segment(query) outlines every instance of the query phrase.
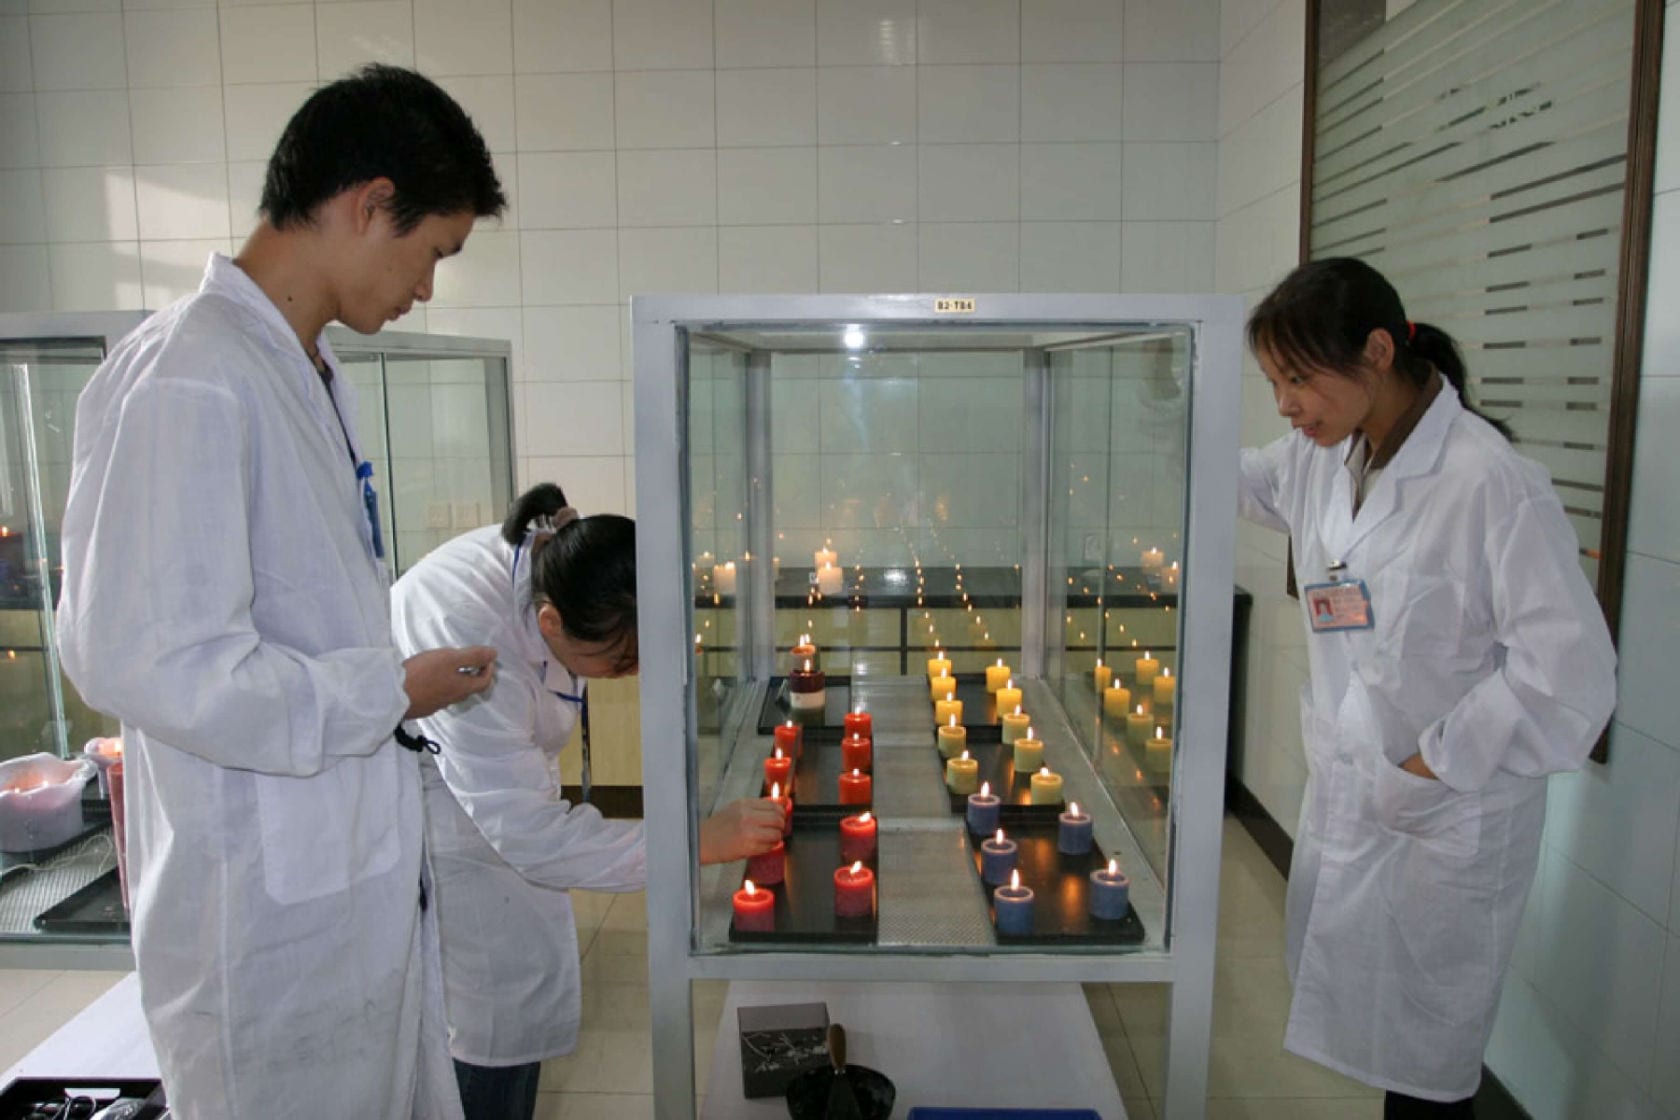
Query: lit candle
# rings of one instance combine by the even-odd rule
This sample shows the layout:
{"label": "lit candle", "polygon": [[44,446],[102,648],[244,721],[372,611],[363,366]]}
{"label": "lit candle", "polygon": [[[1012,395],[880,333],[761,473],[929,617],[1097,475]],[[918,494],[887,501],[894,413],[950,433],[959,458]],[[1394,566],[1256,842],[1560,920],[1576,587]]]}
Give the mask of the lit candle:
{"label": "lit candle", "polygon": [[797,761],[802,756],[802,728],[792,720],[788,720],[784,724],[776,726],[773,731],[774,744],[786,754]]}
{"label": "lit candle", "polygon": [[1099,658],[1096,662],[1093,671],[1094,690],[1102,695],[1104,689],[1108,688],[1113,676],[1113,670]]}
{"label": "lit candle", "polygon": [[967,744],[967,728],[959,723],[953,716],[949,723],[937,727],[937,743],[942,756],[947,759],[953,758],[965,751]]}
{"label": "lit candle", "polygon": [[1104,714],[1118,718],[1126,715],[1130,707],[1131,694],[1117,678],[1102,692],[1103,708]]}
{"label": "lit candle", "polygon": [[771,785],[769,799],[777,802],[782,806],[784,820],[783,831],[784,836],[791,834],[793,820],[792,815],[793,804],[791,795],[784,796],[783,791],[784,787],[778,783]]}
{"label": "lit candle", "polygon": [[817,571],[817,588],[820,593],[826,596],[839,594],[842,588],[843,572],[837,567],[830,563],[822,565]]}
{"label": "lit candle", "polygon": [[1063,778],[1045,767],[1031,775],[1030,795],[1031,805],[1052,805],[1060,803],[1062,799]]}
{"label": "lit candle", "polygon": [[746,932],[766,932],[774,929],[774,896],[772,892],[759,889],[751,879],[744,881],[743,887],[735,892],[733,897],[734,923],[737,929]]}
{"label": "lit candle", "polygon": [[1151,547],[1141,552],[1140,563],[1146,576],[1159,577],[1164,563],[1164,553],[1157,547]]}
{"label": "lit candle", "polygon": [[1017,775],[1029,774],[1037,770],[1043,765],[1044,743],[1034,737],[1030,725],[1025,734],[1013,741],[1013,760],[1014,770]]}
{"label": "lit candle", "polygon": [[866,772],[871,770],[872,754],[872,739],[852,733],[841,740],[842,769]]}
{"label": "lit candle", "polygon": [[843,717],[843,733],[847,735],[855,734],[865,738],[873,739],[873,723],[871,714],[860,709],[855,711],[845,713]]}
{"label": "lit candle", "polygon": [[1018,844],[1006,837],[1000,827],[995,831],[995,835],[984,840],[981,845],[981,872],[983,882],[989,885],[999,885],[1007,881],[1012,873],[1016,872],[1018,860]]}
{"label": "lit candle", "polygon": [[935,677],[952,674],[953,662],[943,655],[939,648],[935,647],[934,656],[926,660],[927,672],[930,681]]}
{"label": "lit candle", "polygon": [[851,865],[838,868],[833,875],[835,894],[835,913],[837,917],[867,917],[874,913],[874,873],[859,861],[854,861]]}
{"label": "lit candle", "polygon": [[1152,681],[1152,697],[1155,710],[1170,714],[1173,706],[1176,688],[1176,679],[1172,675],[1170,666],[1161,669],[1159,675]]}
{"label": "lit candle", "polygon": [[825,676],[822,670],[813,668],[812,662],[804,661],[803,668],[790,671],[788,678],[789,696],[791,707],[796,710],[822,710],[826,707]]}
{"label": "lit candle", "polygon": [[1034,893],[1031,889],[1020,884],[1018,871],[1012,872],[1009,886],[1000,886],[992,895],[996,927],[999,934],[1018,936],[1030,934],[1033,928],[1033,911]]}
{"label": "lit candle", "polygon": [[1030,716],[1017,706],[1013,712],[1005,713],[1001,718],[1001,738],[1004,745],[1012,744],[1027,733],[1030,723]]}
{"label": "lit candle", "polygon": [[764,885],[774,885],[782,882],[785,875],[785,844],[779,840],[772,848],[748,859],[746,867],[746,879]]}
{"label": "lit candle", "polygon": [[929,687],[930,700],[936,701],[954,699],[956,684],[954,678],[948,675],[943,675],[931,679]]}
{"label": "lit candle", "polygon": [[1144,686],[1152,683],[1161,667],[1159,659],[1155,658],[1146,650],[1142,656],[1135,663],[1135,682],[1140,689]]}
{"label": "lit candle", "polygon": [[877,844],[878,828],[876,819],[868,811],[858,815],[843,817],[840,822],[840,853],[842,860],[849,862],[868,860],[874,856]]}
{"label": "lit candle", "polygon": [[1146,763],[1151,769],[1164,770],[1169,765],[1172,743],[1172,739],[1164,734],[1164,728],[1156,725],[1154,736],[1145,740]]}
{"label": "lit candle", "polygon": [[1129,908],[1129,879],[1119,868],[1116,860],[1111,859],[1106,868],[1092,872],[1089,877],[1090,885],[1088,909],[1091,916],[1104,920],[1119,920],[1125,917]]}
{"label": "lit candle", "polygon": [[956,699],[940,699],[935,701],[935,714],[936,724],[942,725],[952,721],[961,722],[964,708],[963,701]]}
{"label": "lit candle", "polygon": [[985,666],[986,689],[988,693],[995,693],[1009,681],[1012,675],[1012,670],[1000,657],[995,665]]}
{"label": "lit candle", "polygon": [[961,795],[971,794],[975,792],[978,784],[978,761],[969,756],[969,751],[965,750],[957,757],[948,759],[946,765],[945,781],[950,792]]}
{"label": "lit candle", "polygon": [[1137,747],[1143,745],[1149,736],[1149,731],[1152,725],[1152,721],[1144,706],[1140,703],[1133,712],[1126,714],[1127,742]]}
{"label": "lit candle", "polygon": [[1070,802],[1068,809],[1058,816],[1058,852],[1075,855],[1084,854],[1090,851],[1093,843],[1093,829],[1092,818],[1080,810],[1077,802]]}
{"label": "lit candle", "polygon": [[1175,561],[1162,572],[1163,588],[1169,591],[1177,591],[1179,584],[1179,562]]}
{"label": "lit candle", "polygon": [[796,644],[792,647],[791,655],[796,665],[808,661],[814,667],[818,661],[818,649],[812,640],[810,634],[802,634]]}
{"label": "lit candle", "polygon": [[765,781],[767,786],[786,786],[790,785],[794,760],[787,755],[780,746],[775,746],[771,755],[764,762]]}
{"label": "lit candle", "polygon": [[713,587],[716,594],[724,596],[733,596],[737,589],[737,580],[736,565],[732,560],[720,565],[714,565],[712,569]]}
{"label": "lit candle", "polygon": [[999,797],[991,793],[989,782],[982,784],[979,791],[968,796],[966,814],[966,821],[969,831],[976,835],[985,835],[997,829],[1000,817],[1001,802]]}
{"label": "lit candle", "polygon": [[1021,689],[1014,686],[1011,677],[1004,686],[996,690],[996,708],[1001,713],[1018,709],[1023,702],[1023,693]]}
{"label": "lit candle", "polygon": [[98,780],[101,794],[108,802],[111,798],[108,772],[111,767],[121,761],[123,754],[123,745],[120,737],[101,737],[90,740],[83,748],[83,754],[93,762],[98,769]]}
{"label": "lit candle", "polygon": [[840,805],[869,805],[872,799],[872,779],[870,774],[864,772],[860,769],[854,768],[848,773],[842,773],[838,780],[838,800]]}
{"label": "lit candle", "polygon": [[832,541],[825,541],[825,545],[813,552],[813,567],[819,570],[825,566],[833,566],[838,564],[838,553],[830,547]]}

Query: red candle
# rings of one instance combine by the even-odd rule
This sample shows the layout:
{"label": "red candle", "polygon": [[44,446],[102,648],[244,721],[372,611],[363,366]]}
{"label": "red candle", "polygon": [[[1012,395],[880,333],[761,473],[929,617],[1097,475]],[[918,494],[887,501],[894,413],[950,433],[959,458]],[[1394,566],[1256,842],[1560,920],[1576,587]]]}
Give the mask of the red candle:
{"label": "red candle", "polygon": [[785,875],[785,844],[779,841],[775,846],[767,851],[749,858],[746,867],[747,880],[766,885],[773,885],[783,882]]}
{"label": "red candle", "polygon": [[774,744],[782,749],[785,754],[797,761],[801,756],[802,750],[802,728],[791,720],[774,728]]}
{"label": "red candle", "polygon": [[747,879],[742,888],[733,894],[734,923],[738,930],[753,932],[766,932],[774,929],[774,897],[773,892],[757,888],[752,880]]}
{"label": "red candle", "polygon": [[783,831],[784,837],[791,834],[793,821],[792,812],[793,804],[791,796],[783,796],[781,784],[772,783],[769,797],[773,800],[779,801],[782,806],[784,817],[784,826]]}
{"label": "red candle", "polygon": [[869,737],[851,733],[841,741],[843,770],[857,770],[867,772],[871,770],[872,750],[872,741]]}
{"label": "red candle", "polygon": [[787,755],[781,747],[777,746],[770,757],[764,761],[765,785],[778,785],[789,788],[793,765],[793,759]]}
{"label": "red candle", "polygon": [[839,777],[838,790],[840,805],[869,805],[872,799],[872,780],[870,775],[854,768],[850,773],[842,773]]}
{"label": "red candle", "polygon": [[865,711],[846,712],[843,717],[843,731],[846,736],[856,735],[866,739],[872,739],[873,732],[872,725],[872,715]]}
{"label": "red candle", "polygon": [[878,826],[871,813],[866,812],[859,815],[842,818],[840,822],[840,853],[843,860],[860,861],[872,858],[876,850]]}
{"label": "red candle", "polygon": [[849,866],[843,866],[834,872],[835,900],[835,913],[837,917],[868,917],[874,913],[874,874],[858,860]]}

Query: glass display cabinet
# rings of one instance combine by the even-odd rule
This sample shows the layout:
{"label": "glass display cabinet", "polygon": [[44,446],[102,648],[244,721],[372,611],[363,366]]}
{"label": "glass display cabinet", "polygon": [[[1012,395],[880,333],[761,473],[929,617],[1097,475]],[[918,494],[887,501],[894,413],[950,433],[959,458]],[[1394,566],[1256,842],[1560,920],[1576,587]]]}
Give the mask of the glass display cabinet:
{"label": "glass display cabinet", "polygon": [[[62,568],[59,528],[68,491],[76,399],[112,345],[146,318],[143,313],[0,314],[0,768],[24,755],[46,754],[75,761],[90,741],[121,733],[115,721],[87,707],[59,668],[53,629]],[[431,548],[459,532],[498,520],[513,496],[513,465],[509,394],[510,345],[503,341],[394,332],[365,336],[334,326],[326,334],[358,394],[358,431],[380,494],[388,561],[398,575]],[[7,816],[19,816],[20,805],[0,806],[0,961],[29,965],[119,962],[126,954],[127,927],[115,889],[111,809],[100,782],[88,782],[80,800],[80,823],[70,840],[37,846],[25,836],[8,839]]]}
{"label": "glass display cabinet", "polygon": [[[1224,296],[1020,296],[943,299],[930,296],[658,297],[633,300],[642,707],[656,1115],[687,1116],[694,1110],[691,982],[702,979],[866,981],[1149,981],[1172,985],[1165,1116],[1201,1115],[1206,1090],[1231,644],[1241,302]],[[698,821],[733,799],[766,795],[778,777],[791,786],[792,828],[776,858],[701,867],[697,860]]]}

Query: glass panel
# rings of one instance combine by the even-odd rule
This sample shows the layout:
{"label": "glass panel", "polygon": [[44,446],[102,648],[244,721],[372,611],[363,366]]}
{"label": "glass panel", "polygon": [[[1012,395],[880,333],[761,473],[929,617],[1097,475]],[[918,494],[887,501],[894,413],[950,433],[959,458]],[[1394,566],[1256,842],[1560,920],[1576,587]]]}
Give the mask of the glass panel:
{"label": "glass panel", "polygon": [[[1163,943],[1173,698],[1166,683],[1157,701],[1149,671],[1177,680],[1177,570],[1185,513],[1190,327],[1136,324],[1046,328],[904,325],[712,323],[686,331],[684,423],[696,655],[698,812],[708,814],[730,798],[759,796],[775,727],[793,719],[806,735],[797,795],[806,809],[786,849],[790,860],[841,817],[837,739],[842,711],[866,709],[875,721],[871,803],[881,820],[879,923],[872,942],[797,938],[809,950],[992,951],[999,947],[972,865],[960,808],[946,789],[925,670],[936,648],[952,662],[976,756],[998,761],[1003,782],[1026,797],[1028,773],[1013,777],[1013,748],[1001,745],[985,668],[1005,662],[1068,798],[1089,809],[1099,847],[1129,870],[1141,940],[1072,939],[1069,950],[1159,948]],[[730,922],[740,863],[700,869],[700,951],[746,951],[787,942],[736,940]],[[1148,733],[1128,740],[1125,713],[1105,720],[1092,675],[1098,656],[1130,684],[1141,678]],[[805,707],[804,641],[814,647],[826,708]],[[753,541],[772,542],[772,580],[750,560]],[[1039,809],[1034,831],[1054,835],[1056,812]],[[752,625],[756,601],[771,605],[769,626]],[[1032,477],[1047,478],[1043,492],[1028,492]]]}

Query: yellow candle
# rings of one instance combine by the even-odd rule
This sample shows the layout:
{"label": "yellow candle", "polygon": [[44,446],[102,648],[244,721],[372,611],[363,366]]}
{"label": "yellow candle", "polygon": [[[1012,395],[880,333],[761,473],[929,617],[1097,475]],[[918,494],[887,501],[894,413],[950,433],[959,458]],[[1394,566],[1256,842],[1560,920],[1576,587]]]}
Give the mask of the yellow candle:
{"label": "yellow candle", "polygon": [[1140,688],[1153,682],[1161,667],[1159,659],[1153,658],[1147,650],[1135,663],[1135,677],[1136,685]]}
{"label": "yellow candle", "polygon": [[967,742],[967,728],[954,720],[948,723],[940,725],[937,729],[937,741],[942,757],[950,759],[966,752]]}
{"label": "yellow candle", "polygon": [[936,648],[933,657],[926,660],[927,676],[931,679],[944,675],[951,675],[953,664],[951,660],[943,656],[942,652]]}
{"label": "yellow candle", "polygon": [[1101,659],[1097,659],[1093,672],[1094,689],[1100,694],[1109,686],[1113,676],[1112,669],[1104,664]]}
{"label": "yellow candle", "polygon": [[1170,667],[1161,669],[1160,675],[1155,678],[1152,683],[1152,694],[1153,704],[1156,711],[1164,711],[1170,713],[1173,706],[1176,688],[1176,678],[1172,677]]}
{"label": "yellow candle", "polygon": [[962,723],[963,701],[955,699],[941,699],[935,701],[935,710],[936,724],[942,725],[953,722]]}
{"label": "yellow candle", "polygon": [[1169,766],[1172,743],[1171,737],[1165,736],[1163,727],[1157,726],[1154,730],[1154,736],[1145,740],[1146,763],[1151,769],[1164,770]]}
{"label": "yellow candle", "polygon": [[1017,707],[1014,712],[1006,713],[1001,717],[1002,732],[1001,737],[1004,744],[1012,744],[1027,733],[1030,723],[1030,718],[1028,714],[1023,712]]}
{"label": "yellow candle", "polygon": [[1047,768],[1042,768],[1032,775],[1030,785],[1030,800],[1033,805],[1056,804],[1062,800],[1063,778]]}
{"label": "yellow candle", "polygon": [[988,693],[995,693],[1009,682],[1012,675],[1012,669],[1000,658],[995,665],[985,667],[986,689]]}
{"label": "yellow candle", "polygon": [[1134,745],[1141,745],[1148,737],[1152,723],[1151,718],[1142,704],[1138,704],[1135,711],[1127,714],[1126,718],[1128,742]]}
{"label": "yellow candle", "polygon": [[840,569],[830,563],[823,565],[817,569],[817,590],[824,595],[838,595],[842,588],[842,573]]}
{"label": "yellow candle", "polygon": [[953,699],[956,688],[956,683],[953,677],[946,675],[933,678],[930,684],[930,699],[934,701]]}
{"label": "yellow candle", "polygon": [[957,757],[948,759],[946,764],[945,781],[950,792],[962,795],[975,793],[978,787],[978,762],[965,750]]}
{"label": "yellow candle", "polygon": [[1131,706],[1131,694],[1119,680],[1115,680],[1102,694],[1103,710],[1106,715],[1118,718],[1126,715]]}
{"label": "yellow candle", "polygon": [[1001,713],[1009,712],[1020,706],[1023,701],[1023,691],[1013,685],[1011,677],[1005,685],[995,690],[997,710]]}
{"label": "yellow candle", "polygon": [[1164,563],[1164,553],[1158,547],[1150,547],[1142,552],[1140,557],[1141,565],[1146,575],[1159,576]]}
{"label": "yellow candle", "polygon": [[1014,741],[1013,765],[1016,775],[1037,771],[1043,765],[1044,743],[1033,737],[1030,726],[1025,734]]}

